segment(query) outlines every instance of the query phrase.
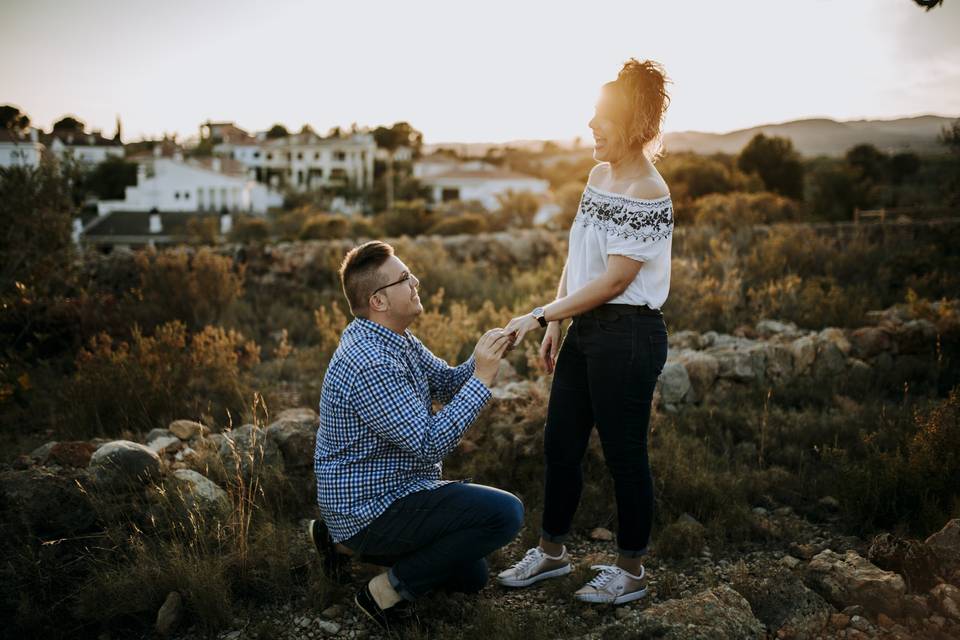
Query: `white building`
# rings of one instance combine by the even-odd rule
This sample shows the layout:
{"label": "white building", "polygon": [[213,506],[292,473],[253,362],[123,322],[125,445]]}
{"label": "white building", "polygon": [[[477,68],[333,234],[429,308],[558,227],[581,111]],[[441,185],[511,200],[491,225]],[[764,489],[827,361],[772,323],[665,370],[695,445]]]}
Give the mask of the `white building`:
{"label": "white building", "polygon": [[51,134],[46,134],[41,137],[47,149],[61,159],[71,157],[84,164],[92,166],[101,163],[109,157],[124,157],[124,147],[118,135],[111,139],[105,138],[99,130],[91,133],[55,130]]}
{"label": "white building", "polygon": [[44,146],[39,140],[39,131],[32,128],[28,134],[16,134],[6,130],[0,129],[0,168],[16,166],[31,167],[39,166],[43,152]]}
{"label": "white building", "polygon": [[478,201],[488,210],[493,211],[499,208],[500,204],[498,196],[505,195],[509,192],[519,193],[523,192],[546,196],[549,192],[549,181],[519,173],[495,168],[477,169],[458,168],[443,172],[428,175],[419,179],[421,183],[430,188],[433,202],[440,203],[454,200],[467,201]]}
{"label": "white building", "polygon": [[102,201],[98,202],[98,213],[102,215],[115,211],[134,212],[194,212],[198,211],[266,213],[269,208],[282,206],[282,195],[248,178],[245,168],[240,163],[224,158],[212,158],[184,160],[177,154],[172,158],[159,157],[145,158],[138,162],[137,185],[126,187],[124,200]]}
{"label": "white building", "polygon": [[348,186],[361,190],[373,188],[374,162],[377,149],[373,136],[368,133],[355,133],[346,137],[322,137],[309,130],[279,138],[269,139],[262,133],[244,138],[245,132],[230,123],[205,123],[201,129],[201,135],[208,135],[215,143],[213,148],[216,156],[237,160],[245,166],[249,178],[276,188],[289,187],[300,192],[319,187]]}

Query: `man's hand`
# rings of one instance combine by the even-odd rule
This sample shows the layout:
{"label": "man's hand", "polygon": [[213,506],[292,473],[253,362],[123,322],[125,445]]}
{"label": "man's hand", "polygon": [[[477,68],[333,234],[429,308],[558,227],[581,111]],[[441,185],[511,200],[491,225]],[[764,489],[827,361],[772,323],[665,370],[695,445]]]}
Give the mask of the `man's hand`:
{"label": "man's hand", "polygon": [[541,361],[545,369],[549,373],[553,373],[559,348],[561,334],[559,321],[554,321],[549,323],[540,347],[540,355]]}
{"label": "man's hand", "polygon": [[514,346],[519,344],[526,333],[540,328],[539,321],[530,314],[526,314],[512,319],[503,330],[509,334],[515,334],[514,342]]}
{"label": "man's hand", "polygon": [[499,362],[505,352],[512,341],[509,334],[498,327],[485,333],[478,342],[474,350],[475,366],[475,376],[488,388],[492,386],[499,369]]}

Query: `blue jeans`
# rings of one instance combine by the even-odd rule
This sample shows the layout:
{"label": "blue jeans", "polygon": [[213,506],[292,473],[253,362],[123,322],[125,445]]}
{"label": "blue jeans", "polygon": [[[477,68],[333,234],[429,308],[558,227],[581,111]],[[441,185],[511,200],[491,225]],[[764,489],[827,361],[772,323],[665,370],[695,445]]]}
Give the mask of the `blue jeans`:
{"label": "blue jeans", "polygon": [[654,510],[653,483],[647,449],[647,435],[654,389],[667,357],[667,329],[661,316],[619,315],[612,313],[575,317],[564,338],[558,355],[549,402],[544,445],[546,461],[545,493],[542,532],[545,540],[563,542],[569,533],[580,498],[583,484],[581,464],[595,423],[598,429],[606,465],[614,480],[618,520],[617,538],[620,555],[637,558],[647,552]]}
{"label": "blue jeans", "polygon": [[405,600],[413,600],[434,589],[473,593],[483,588],[488,578],[487,555],[511,541],[523,525],[524,507],[518,497],[499,489],[456,481],[431,490],[419,491],[397,500],[367,527],[342,543],[366,561],[390,567],[388,577],[393,587]]}

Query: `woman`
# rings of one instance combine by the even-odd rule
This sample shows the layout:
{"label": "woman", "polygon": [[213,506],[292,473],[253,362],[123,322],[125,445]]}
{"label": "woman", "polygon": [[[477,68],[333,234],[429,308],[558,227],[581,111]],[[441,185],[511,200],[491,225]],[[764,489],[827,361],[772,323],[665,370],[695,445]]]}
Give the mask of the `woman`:
{"label": "woman", "polygon": [[[595,565],[599,573],[574,595],[582,601],[619,604],[643,597],[646,591],[642,561],[649,542],[654,501],[647,449],[647,434],[654,386],[667,358],[667,330],[660,310],[669,290],[673,213],[669,189],[653,164],[659,145],[662,117],[669,102],[662,67],[655,62],[628,60],[615,81],[605,84],[590,125],[595,138],[594,159],[599,162],[591,172],[570,232],[567,259],[554,302],[510,321],[504,331],[516,332],[516,344],[531,330],[547,327],[539,352],[545,369],[554,372],[545,431],[546,478],[540,544],[497,578],[501,584],[515,588],[570,573],[572,564],[564,544],[582,491],[581,463],[593,426],[597,426],[607,467],[614,480],[618,519],[618,557],[615,565]],[[560,348],[560,320],[573,317]]]}

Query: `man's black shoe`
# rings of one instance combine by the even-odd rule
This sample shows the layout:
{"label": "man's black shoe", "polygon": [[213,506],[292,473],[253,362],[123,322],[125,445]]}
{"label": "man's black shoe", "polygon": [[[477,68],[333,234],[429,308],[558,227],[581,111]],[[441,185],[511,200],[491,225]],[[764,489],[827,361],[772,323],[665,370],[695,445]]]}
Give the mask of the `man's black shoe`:
{"label": "man's black shoe", "polygon": [[322,520],[317,519],[308,521],[307,532],[322,560],[325,575],[341,583],[349,579],[350,565],[350,557],[338,552],[326,526]]}
{"label": "man's black shoe", "polygon": [[389,631],[396,631],[406,626],[418,622],[412,603],[408,601],[402,600],[393,606],[385,610],[380,608],[369,589],[369,583],[365,583],[363,587],[356,594],[354,599],[356,604],[364,614],[376,623],[381,629]]}

